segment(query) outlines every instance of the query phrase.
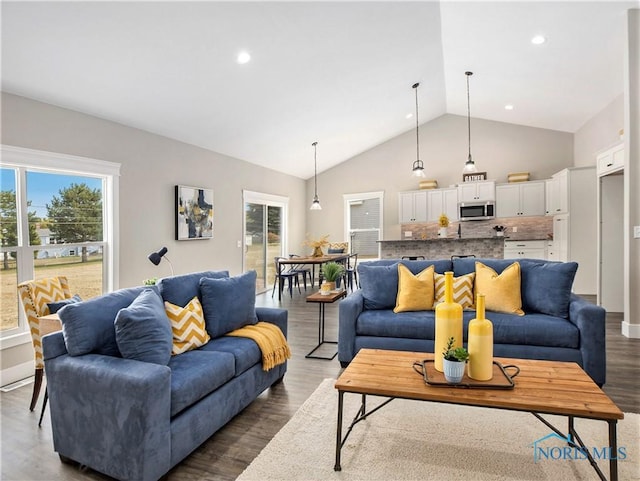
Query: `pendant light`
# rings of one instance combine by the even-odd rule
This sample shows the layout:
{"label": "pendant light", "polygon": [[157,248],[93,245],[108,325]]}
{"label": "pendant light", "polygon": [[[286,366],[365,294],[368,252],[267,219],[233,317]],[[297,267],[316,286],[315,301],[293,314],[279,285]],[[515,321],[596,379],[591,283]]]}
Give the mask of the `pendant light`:
{"label": "pendant light", "polygon": [[478,171],[473,160],[472,159],[471,150],[470,115],[470,107],[469,84],[469,78],[474,72],[467,71],[465,72],[467,85],[467,90],[468,116],[468,145],[469,149],[468,154],[468,158],[463,169],[463,173],[474,173]]}
{"label": "pendant light", "polygon": [[317,190],[317,141],[312,143],[312,145],[314,148],[314,196],[312,204],[309,210],[321,210],[322,208],[318,197]]}
{"label": "pendant light", "polygon": [[419,83],[415,83],[412,87],[415,91],[415,95],[416,113],[415,117],[416,119],[416,150],[417,152],[416,157],[416,161],[414,161],[412,169],[414,177],[425,177],[423,162],[419,158],[419,130],[418,107],[418,90]]}

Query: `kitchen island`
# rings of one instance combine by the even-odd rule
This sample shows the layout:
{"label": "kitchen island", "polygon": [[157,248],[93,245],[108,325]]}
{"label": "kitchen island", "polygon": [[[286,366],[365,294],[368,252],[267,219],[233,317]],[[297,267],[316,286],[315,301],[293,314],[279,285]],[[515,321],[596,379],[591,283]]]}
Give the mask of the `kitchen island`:
{"label": "kitchen island", "polygon": [[423,240],[387,240],[379,241],[381,245],[381,259],[399,259],[410,256],[422,256],[426,259],[445,259],[454,256],[463,256],[474,255],[478,258],[503,258],[504,250],[504,237],[493,236],[478,238],[459,238],[455,237],[445,238],[431,238]]}

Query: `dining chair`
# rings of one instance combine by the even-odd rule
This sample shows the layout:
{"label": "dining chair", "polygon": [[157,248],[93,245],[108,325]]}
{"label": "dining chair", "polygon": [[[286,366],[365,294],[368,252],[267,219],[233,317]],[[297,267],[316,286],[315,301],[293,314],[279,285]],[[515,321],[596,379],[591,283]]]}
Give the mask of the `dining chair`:
{"label": "dining chair", "polygon": [[[296,264],[291,266],[289,270],[291,272],[297,272],[302,275],[305,292],[307,289],[307,275],[309,277],[312,289],[314,286],[314,281],[312,273],[310,268],[306,267],[302,264]],[[292,259],[298,258],[302,256],[295,254],[289,254],[289,258]]]}
{"label": "dining chair", "polygon": [[67,279],[64,275],[22,282],[17,287],[30,329],[35,355],[35,375],[33,392],[29,408],[33,412],[38,399],[44,374],[44,365],[41,340],[44,335],[61,330],[61,325],[58,320],[41,318],[50,314],[48,303],[68,299],[72,297]]}
{"label": "dining chair", "polygon": [[294,283],[298,288],[300,294],[301,292],[299,280],[300,273],[283,266],[285,264],[281,264],[281,260],[287,260],[282,257],[274,257],[275,269],[274,285],[272,291],[272,297],[273,297],[277,283],[279,290],[279,299],[283,291],[285,280],[288,280],[288,289],[290,293],[290,297],[292,297]]}
{"label": "dining chair", "polygon": [[353,291],[355,286],[356,290],[359,286],[357,275],[357,266],[358,254],[356,253],[354,254],[350,254],[346,261],[344,277],[345,281],[345,289],[347,287]]}

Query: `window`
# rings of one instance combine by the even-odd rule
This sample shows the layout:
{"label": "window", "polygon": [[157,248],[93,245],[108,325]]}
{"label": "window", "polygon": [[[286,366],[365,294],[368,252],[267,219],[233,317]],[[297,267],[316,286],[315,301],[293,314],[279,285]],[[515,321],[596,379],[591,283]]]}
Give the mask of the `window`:
{"label": "window", "polygon": [[345,224],[345,235],[350,244],[350,252],[358,253],[360,259],[375,259],[380,257],[380,244],[378,241],[382,239],[383,213],[382,215],[383,199],[384,195],[383,192],[370,192],[372,193],[350,194],[344,194]]}
{"label": "window", "polygon": [[6,343],[7,339],[28,335],[28,330],[17,293],[17,284],[26,280],[61,275],[67,276],[74,294],[78,294],[85,300],[116,288],[116,248],[114,244],[117,206],[115,194],[118,186],[119,164],[32,150],[3,146],[0,170],[0,232],[2,261],[0,268],[1,295],[3,308],[0,314],[0,336],[3,340],[2,348],[22,342]]}

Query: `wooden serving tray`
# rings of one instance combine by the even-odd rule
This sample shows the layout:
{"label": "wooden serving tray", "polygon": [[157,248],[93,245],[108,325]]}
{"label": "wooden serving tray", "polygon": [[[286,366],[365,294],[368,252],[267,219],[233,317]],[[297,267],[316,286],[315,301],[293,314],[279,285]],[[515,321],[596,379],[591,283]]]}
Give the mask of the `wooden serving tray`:
{"label": "wooden serving tray", "polygon": [[[436,370],[432,359],[426,359],[414,365],[414,369],[423,375],[425,383],[431,386],[440,387],[498,389],[513,389],[515,386],[513,379],[519,374],[520,370],[516,365],[503,365],[497,361],[493,361],[493,376],[491,380],[485,381],[477,381],[469,378],[466,371],[461,383],[453,384],[446,381],[443,373]],[[514,374],[509,374],[506,370],[514,370]],[[420,370],[416,367],[420,365]]]}

